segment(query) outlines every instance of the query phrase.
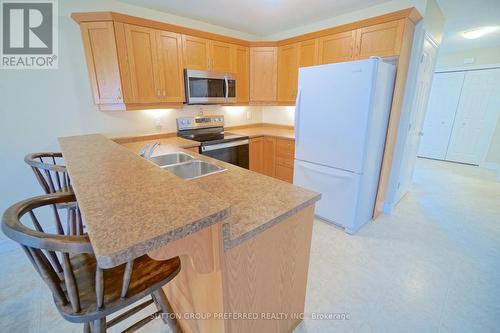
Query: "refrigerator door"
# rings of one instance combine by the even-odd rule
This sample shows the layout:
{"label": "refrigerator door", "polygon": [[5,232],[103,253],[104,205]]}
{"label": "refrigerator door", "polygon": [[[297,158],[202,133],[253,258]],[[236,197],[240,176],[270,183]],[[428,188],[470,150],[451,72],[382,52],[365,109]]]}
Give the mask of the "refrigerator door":
{"label": "refrigerator door", "polygon": [[296,147],[295,149],[296,159],[316,163],[358,173],[362,173],[364,151],[373,89],[378,60],[373,58],[367,60],[300,68],[299,77],[295,124]]}
{"label": "refrigerator door", "polygon": [[294,172],[294,184],[310,190],[318,192],[322,195],[321,199],[316,205],[315,214],[321,218],[344,227],[349,230],[355,225],[357,203],[360,175],[354,173],[301,161],[295,159]]}

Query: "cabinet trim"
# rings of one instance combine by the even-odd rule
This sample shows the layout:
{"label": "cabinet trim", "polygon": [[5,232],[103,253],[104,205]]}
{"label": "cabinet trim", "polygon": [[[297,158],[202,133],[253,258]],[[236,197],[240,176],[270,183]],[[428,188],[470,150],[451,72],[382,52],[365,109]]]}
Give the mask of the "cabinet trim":
{"label": "cabinet trim", "polygon": [[128,15],[111,11],[91,12],[75,12],[70,15],[76,23],[103,21],[112,21],[151,27],[156,29],[169,31],[204,38],[251,47],[266,46],[279,46],[321,37],[328,35],[346,31],[353,30],[363,27],[397,20],[407,18],[416,25],[423,17],[414,6],[405,9],[358,21],[293,37],[277,41],[250,41],[218,34],[171,24]]}

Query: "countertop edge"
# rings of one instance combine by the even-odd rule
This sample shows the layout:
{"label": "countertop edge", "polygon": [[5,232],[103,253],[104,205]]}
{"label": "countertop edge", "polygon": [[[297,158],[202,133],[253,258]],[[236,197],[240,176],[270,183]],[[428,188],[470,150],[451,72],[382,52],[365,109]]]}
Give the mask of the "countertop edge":
{"label": "countertop edge", "polygon": [[266,230],[288,218],[294,215],[300,211],[315,203],[321,199],[321,194],[319,194],[314,197],[283,214],[249,231],[238,237],[231,239],[230,232],[230,223],[223,223],[223,232],[224,250],[226,251],[231,249],[237,246],[245,241],[250,239],[256,236]]}
{"label": "countertop edge", "polygon": [[230,216],[231,212],[231,207],[228,208],[178,228],[170,231],[167,233],[134,245],[119,252],[98,256],[96,255],[98,266],[103,269],[112,268],[125,263],[129,261],[140,257],[148,253],[164,246],[172,242],[183,238],[217,223],[222,221]]}

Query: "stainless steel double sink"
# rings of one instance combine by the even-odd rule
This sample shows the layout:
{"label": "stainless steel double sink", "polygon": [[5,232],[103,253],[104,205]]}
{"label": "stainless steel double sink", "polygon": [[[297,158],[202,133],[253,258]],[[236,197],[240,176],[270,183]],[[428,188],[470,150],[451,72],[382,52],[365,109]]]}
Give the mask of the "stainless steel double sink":
{"label": "stainless steel double sink", "polygon": [[177,176],[184,179],[193,179],[225,171],[226,169],[211,163],[205,161],[194,159],[192,156],[182,152],[175,152],[162,155],[154,156],[149,160],[164,169],[173,173]]}

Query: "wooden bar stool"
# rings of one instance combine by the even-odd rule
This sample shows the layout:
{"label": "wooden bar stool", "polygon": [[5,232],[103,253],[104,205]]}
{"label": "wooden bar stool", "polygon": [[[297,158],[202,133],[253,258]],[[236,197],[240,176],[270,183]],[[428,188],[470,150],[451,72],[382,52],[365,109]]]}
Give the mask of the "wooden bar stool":
{"label": "wooden bar stool", "polygon": [[71,190],[71,185],[68,173],[65,165],[63,165],[63,160],[62,153],[58,152],[43,152],[39,153],[32,153],[25,156],[24,160],[32,169],[36,178],[44,191],[47,194],[59,192],[67,192]]}
{"label": "wooden bar stool", "polygon": [[[47,233],[43,230],[49,227],[38,218],[43,214],[35,214],[46,207],[76,202],[75,194],[63,192],[34,197],[15,204],[6,210],[2,219],[2,231],[10,238],[20,244],[35,269],[52,292],[55,304],[62,316],[71,322],[84,324],[84,332],[102,332],[146,307],[154,302],[158,308],[157,312],[137,322],[125,330],[125,332],[135,331],[159,315],[173,332],[182,332],[176,321],[169,316],[172,311],[162,287],[178,274],[181,266],[179,257],[163,261],[152,260],[146,255],[111,269],[101,269],[96,264],[96,260],[88,235],[66,235],[62,232],[61,215],[70,211],[53,209],[56,234]],[[107,322],[106,317],[140,300],[148,295],[152,297]],[[28,227],[28,223],[32,224],[34,228]]]}
{"label": "wooden bar stool", "polygon": [[[62,153],[58,152],[41,152],[39,153],[32,153],[25,156],[24,160],[32,169],[38,182],[46,194],[62,192],[71,192],[72,190],[70,178],[65,165],[64,164]],[[80,235],[84,233],[84,228],[80,212],[75,202],[73,202],[66,204],[61,204],[57,205],[57,209],[67,209],[71,216],[66,227],[66,234],[71,235]],[[78,221],[78,226],[74,224]]]}

